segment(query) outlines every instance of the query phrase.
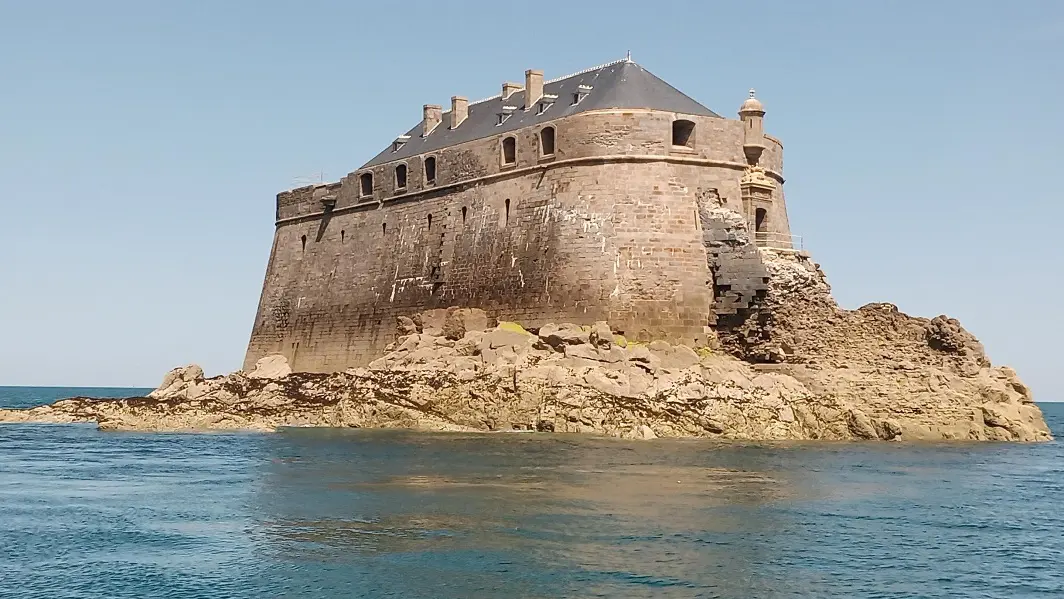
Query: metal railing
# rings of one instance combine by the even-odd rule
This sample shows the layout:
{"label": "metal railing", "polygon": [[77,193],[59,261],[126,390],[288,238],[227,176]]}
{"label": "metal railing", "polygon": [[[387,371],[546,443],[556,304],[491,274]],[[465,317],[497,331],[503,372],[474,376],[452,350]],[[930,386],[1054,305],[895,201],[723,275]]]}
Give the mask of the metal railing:
{"label": "metal railing", "polygon": [[800,236],[771,232],[754,232],[754,238],[755,244],[759,247],[774,249],[781,249],[804,250],[804,239]]}

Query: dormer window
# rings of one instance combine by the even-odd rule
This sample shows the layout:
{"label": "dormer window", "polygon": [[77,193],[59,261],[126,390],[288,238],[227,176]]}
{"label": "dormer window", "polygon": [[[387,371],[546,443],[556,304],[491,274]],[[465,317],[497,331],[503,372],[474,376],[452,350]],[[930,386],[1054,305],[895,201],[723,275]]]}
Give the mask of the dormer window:
{"label": "dormer window", "polygon": [[544,94],[543,98],[538,104],[537,114],[542,114],[546,112],[554,103],[557,99],[557,95],[548,94]]}
{"label": "dormer window", "polygon": [[397,192],[404,191],[407,186],[407,178],[408,170],[406,164],[400,164],[395,167],[395,187]]}
{"label": "dormer window", "polygon": [[373,186],[373,180],[372,173],[367,172],[361,174],[359,178],[359,198],[368,198],[372,196]]}
{"label": "dormer window", "polygon": [[573,99],[572,104],[575,105],[580,103],[591,91],[593,89],[592,86],[582,84],[578,86],[577,92],[573,94]]}
{"label": "dormer window", "polygon": [[498,119],[497,126],[504,123],[512,116],[513,112],[517,110],[517,107],[513,106],[508,106],[504,105],[501,112],[497,114]]}
{"label": "dormer window", "polygon": [[396,152],[402,148],[409,140],[411,136],[404,135],[397,138],[393,143],[392,152]]}
{"label": "dormer window", "polygon": [[508,136],[502,140],[502,145],[501,149],[502,153],[502,162],[503,166],[510,166],[516,164],[516,138],[512,136]]}

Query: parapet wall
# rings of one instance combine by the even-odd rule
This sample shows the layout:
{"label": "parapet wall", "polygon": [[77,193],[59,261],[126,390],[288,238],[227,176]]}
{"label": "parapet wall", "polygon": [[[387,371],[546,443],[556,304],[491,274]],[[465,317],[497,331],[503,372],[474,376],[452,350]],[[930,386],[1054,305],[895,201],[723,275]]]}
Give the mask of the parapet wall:
{"label": "parapet wall", "polygon": [[[478,140],[436,152],[437,170],[435,184],[426,182],[421,157],[407,160],[407,188],[395,189],[394,162],[373,167],[372,197],[360,197],[359,170],[337,183],[294,190],[278,195],[278,225],[245,366],[270,353],[284,354],[296,371],[334,371],[373,360],[394,337],[395,317],[438,307],[463,306],[483,308],[499,319],[519,321],[532,328],[551,322],[591,323],[605,319],[634,339],[663,339],[703,344],[713,322],[714,296],[698,214],[699,200],[712,193],[737,210],[741,205],[739,182],[744,166],[741,123],[717,118],[683,116],[698,121],[694,148],[671,147],[672,114],[649,111],[595,111],[557,120],[555,155],[541,156],[538,127],[517,131],[516,165],[504,165],[500,153],[501,136]],[[771,173],[781,153],[765,152]]]}

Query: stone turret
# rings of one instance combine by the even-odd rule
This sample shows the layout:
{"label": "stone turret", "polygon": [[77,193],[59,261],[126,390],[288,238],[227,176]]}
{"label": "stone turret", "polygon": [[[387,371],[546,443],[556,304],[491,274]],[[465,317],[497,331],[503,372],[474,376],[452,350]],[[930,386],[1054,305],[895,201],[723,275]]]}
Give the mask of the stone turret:
{"label": "stone turret", "polygon": [[755,96],[755,90],[751,89],[748,97],[741,106],[738,114],[744,126],[744,142],[743,149],[749,165],[757,165],[765,148],[763,125],[763,119],[765,112],[762,104]]}

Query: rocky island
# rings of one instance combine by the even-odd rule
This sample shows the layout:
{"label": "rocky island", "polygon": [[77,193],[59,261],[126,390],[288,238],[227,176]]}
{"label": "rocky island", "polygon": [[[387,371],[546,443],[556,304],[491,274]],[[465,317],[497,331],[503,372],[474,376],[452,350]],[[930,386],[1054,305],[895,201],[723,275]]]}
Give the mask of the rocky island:
{"label": "rocky island", "polygon": [[[979,342],[950,317],[912,318],[888,303],[844,311],[835,303],[821,268],[791,235],[783,190],[783,144],[763,131],[764,107],[751,90],[736,119],[725,119],[626,58],[550,81],[531,68],[523,85],[503,82],[501,94],[475,103],[454,95],[450,112],[424,104],[421,121],[344,179],[278,193],[274,241],[242,371],[208,379],[197,365],[175,369],[149,397],[112,400],[74,398],[27,410],[0,410],[0,422],[96,422],[106,430],[274,429],[287,426],[390,427],[464,431],[544,431],[600,434],[634,438],[681,437],[746,440],[959,440],[1040,441],[1052,438],[1030,391],[1010,368],[992,366]],[[865,140],[856,134],[846,146],[857,152]]]}
{"label": "rocky island", "polygon": [[[772,288],[776,320],[751,337],[699,349],[658,340],[645,344],[628,341],[602,321],[590,326],[548,324],[530,331],[513,322],[493,323],[482,310],[451,308],[398,319],[399,336],[384,355],[367,366],[336,373],[294,373],[282,355],[264,356],[252,371],[207,378],[197,365],[174,369],[148,397],[107,400],[74,398],[27,410],[0,410],[0,422],[96,422],[105,430],[183,431],[217,429],[274,430],[278,427],[396,427],[440,431],[525,431],[590,433],[640,439],[691,437],[734,440],[907,440],[1044,441],[1052,438],[1028,389],[1010,368],[990,366],[980,344],[955,321],[941,316],[931,320],[907,316],[889,304],[872,304],[853,311],[839,309],[831,299],[822,273],[805,259],[771,261],[787,285]],[[787,360],[751,363],[733,355],[740,351],[748,357],[760,350]]]}

